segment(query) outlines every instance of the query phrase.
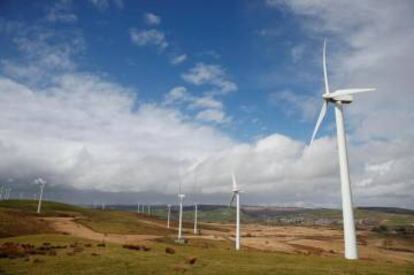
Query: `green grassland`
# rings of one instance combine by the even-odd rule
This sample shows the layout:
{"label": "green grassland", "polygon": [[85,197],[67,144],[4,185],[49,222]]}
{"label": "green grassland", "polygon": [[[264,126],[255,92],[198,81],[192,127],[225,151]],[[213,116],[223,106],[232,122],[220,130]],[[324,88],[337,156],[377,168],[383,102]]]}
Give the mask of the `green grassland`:
{"label": "green grassland", "polygon": [[[166,222],[157,218],[124,211],[90,209],[53,202],[44,202],[44,206],[42,216],[71,216],[78,217],[77,221],[99,232],[108,233],[143,234],[154,234],[164,236],[161,240],[144,243],[150,251],[125,249],[122,245],[108,243],[103,247],[96,242],[55,233],[45,224],[36,219],[36,201],[0,201],[0,232],[5,232],[0,238],[0,245],[7,242],[22,243],[30,244],[39,247],[46,243],[67,247],[62,249],[57,249],[53,255],[28,255],[14,259],[0,258],[0,274],[180,274],[184,272],[188,274],[414,274],[414,266],[410,264],[397,264],[364,260],[354,261],[347,261],[337,257],[327,257],[312,255],[296,255],[272,252],[263,252],[243,247],[241,251],[234,251],[232,242],[200,239],[190,239],[186,245],[177,245],[171,236],[174,232],[153,224]],[[213,210],[209,213],[199,212],[199,216],[212,221],[217,214],[230,219],[233,209]],[[186,217],[188,221],[184,225],[191,228],[192,211],[186,211]],[[171,254],[166,253],[166,247],[174,249],[175,253]],[[196,258],[194,265],[189,262],[189,258]],[[227,214],[219,213],[227,210]]]}
{"label": "green grassland", "polygon": [[[4,242],[9,241],[39,245],[46,242],[56,245],[65,245],[69,247],[58,251],[56,256],[39,255],[14,259],[0,259],[0,273],[7,274],[173,274],[185,272],[189,274],[414,274],[414,266],[397,265],[365,261],[350,262],[342,259],[313,256],[291,255],[279,253],[268,253],[250,250],[245,250],[237,252],[233,250],[232,243],[201,240],[192,240],[186,245],[176,245],[172,240],[166,239],[159,242],[155,242],[150,245],[150,251],[138,251],[126,249],[120,245],[108,244],[104,247],[98,247],[96,242],[60,235],[32,235],[0,240]],[[74,253],[70,245],[75,243],[83,248],[82,251]],[[164,251],[167,247],[174,248],[175,254],[168,254]],[[192,264],[188,263],[188,259],[196,257],[196,262]],[[88,248],[84,245],[92,245]]]}

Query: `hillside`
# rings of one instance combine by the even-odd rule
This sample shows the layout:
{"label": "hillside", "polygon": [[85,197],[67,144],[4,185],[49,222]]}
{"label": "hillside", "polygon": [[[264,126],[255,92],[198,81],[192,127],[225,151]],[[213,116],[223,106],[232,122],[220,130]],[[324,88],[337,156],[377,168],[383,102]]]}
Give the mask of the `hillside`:
{"label": "hillside", "polygon": [[[32,201],[1,201],[0,206],[0,232],[6,232],[0,239],[0,273],[13,274],[172,274],[185,272],[191,274],[319,274],[409,274],[414,268],[413,251],[414,239],[406,239],[376,235],[368,231],[359,231],[358,236],[361,253],[361,260],[352,262],[344,260],[342,256],[342,231],[326,227],[315,228],[303,226],[278,226],[253,223],[255,216],[248,212],[243,214],[250,222],[242,224],[242,250],[238,252],[234,251],[232,237],[233,225],[225,222],[226,217],[230,221],[234,213],[232,209],[221,207],[200,207],[200,217],[210,222],[200,224],[201,231],[197,235],[192,234],[191,208],[186,209],[187,220],[184,224],[184,234],[187,240],[187,244],[181,245],[175,243],[176,233],[174,222],[171,229],[165,228],[165,220],[156,216],[112,209],[102,210],[92,209],[53,202],[44,202],[44,213],[37,215],[34,211],[36,203]],[[164,209],[155,207],[154,212],[162,216]],[[223,217],[220,223],[213,223],[212,219],[217,216]]]}

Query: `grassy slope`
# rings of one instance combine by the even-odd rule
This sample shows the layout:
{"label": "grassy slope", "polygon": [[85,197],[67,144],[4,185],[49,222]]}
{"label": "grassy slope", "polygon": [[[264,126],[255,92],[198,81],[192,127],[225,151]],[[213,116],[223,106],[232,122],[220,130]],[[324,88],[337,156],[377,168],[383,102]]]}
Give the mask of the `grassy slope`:
{"label": "grassy slope", "polygon": [[47,223],[39,220],[28,215],[23,212],[10,209],[4,209],[0,208],[0,238],[7,237],[32,234],[50,233],[54,232],[48,225]]}
{"label": "grassy slope", "polygon": [[49,201],[43,201],[42,205],[41,214],[39,215],[36,214],[38,202],[34,200],[6,200],[4,201],[0,201],[0,208],[6,209],[10,209],[24,211],[24,213],[39,216],[75,216],[80,214],[89,212],[89,209],[77,206],[70,205],[62,203]]}
{"label": "grassy slope", "polygon": [[[163,227],[155,226],[150,224],[144,223],[140,219],[137,214],[129,212],[114,211],[110,210],[108,211],[92,210],[88,211],[90,212],[84,213],[82,218],[77,219],[77,223],[78,222],[95,230],[96,231],[104,233],[131,234],[165,235],[170,234],[176,231],[169,230]],[[152,222],[159,222],[157,219]],[[152,219],[145,218],[150,221]]]}
{"label": "grassy slope", "polygon": [[[11,274],[172,274],[185,268],[188,274],[414,274],[414,267],[375,262],[363,261],[350,262],[341,259],[312,256],[302,256],[277,253],[268,253],[249,250],[235,252],[230,243],[199,240],[192,240],[188,245],[178,246],[168,240],[164,242],[152,243],[150,252],[127,250],[118,245],[108,245],[104,249],[94,246],[72,256],[66,254],[72,249],[60,250],[57,256],[34,256],[28,261],[21,259],[0,259],[0,273]],[[54,244],[66,245],[76,242],[97,244],[91,241],[76,239],[68,236],[54,235],[37,235],[35,236],[5,239],[1,241],[12,241],[24,243],[40,244],[46,241]],[[190,256],[197,257],[197,262],[193,266],[186,263],[185,259]],[[177,251],[174,255],[166,254],[164,249],[171,246]],[[33,259],[40,259],[40,262],[35,263]],[[97,253],[99,256],[92,256],[91,253]]]}
{"label": "grassy slope", "polygon": [[[148,252],[126,250],[119,245],[110,244],[105,249],[94,246],[72,256],[66,255],[71,249],[58,251],[58,256],[32,256],[28,262],[23,259],[0,259],[0,273],[11,274],[135,274],[173,274],[174,270],[187,269],[187,273],[196,274],[323,274],[414,274],[414,266],[365,261],[350,262],[337,258],[329,257],[292,255],[280,253],[268,253],[244,249],[239,252],[235,252],[231,243],[223,241],[190,240],[190,244],[183,246],[177,246],[170,240],[151,244],[152,250]],[[82,223],[102,232],[153,234],[171,233],[161,228],[139,222],[136,214],[117,211],[107,211],[93,210],[56,203],[45,202],[44,215],[48,216],[57,215],[82,215]],[[69,244],[79,240],[85,243],[95,243],[88,240],[81,240],[68,236],[47,234],[24,236],[6,239],[0,239],[0,242],[12,241],[24,243],[39,244],[46,242],[50,242],[54,244]],[[0,213],[23,210],[34,215],[33,207],[36,202],[24,201],[9,201],[0,203]],[[185,259],[189,256],[197,256],[197,263],[193,266],[186,264]],[[165,254],[166,246],[174,247],[177,253],[173,255]],[[15,214],[9,214],[8,219],[13,215],[13,219],[17,220]],[[32,217],[24,216],[22,221]],[[37,264],[33,259],[41,259]],[[92,256],[91,253],[96,253],[100,256]]]}

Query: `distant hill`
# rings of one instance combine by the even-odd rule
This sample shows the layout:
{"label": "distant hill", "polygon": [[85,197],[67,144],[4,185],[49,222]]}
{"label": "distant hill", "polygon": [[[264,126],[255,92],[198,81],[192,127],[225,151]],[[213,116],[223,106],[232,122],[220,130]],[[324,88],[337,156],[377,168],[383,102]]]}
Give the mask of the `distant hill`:
{"label": "distant hill", "polygon": [[384,213],[397,214],[401,214],[414,215],[414,210],[402,208],[390,207],[358,207],[358,209],[372,211],[380,212]]}

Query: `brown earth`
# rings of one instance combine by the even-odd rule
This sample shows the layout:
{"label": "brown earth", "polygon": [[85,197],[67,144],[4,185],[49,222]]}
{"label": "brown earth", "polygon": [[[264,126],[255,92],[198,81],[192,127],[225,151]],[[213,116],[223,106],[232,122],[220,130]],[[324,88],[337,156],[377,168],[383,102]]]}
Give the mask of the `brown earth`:
{"label": "brown earth", "polygon": [[[343,257],[343,239],[342,230],[324,227],[284,226],[269,226],[253,224],[242,225],[241,239],[241,243],[244,248],[257,250],[310,255],[310,254],[323,256],[336,257]],[[360,258],[366,260],[385,261],[401,263],[414,263],[414,250],[412,249],[414,240],[410,240],[396,239],[392,241],[383,239],[369,231],[358,231],[358,242]],[[161,235],[143,235],[105,234],[97,232],[83,225],[76,223],[75,218],[42,218],[49,222],[52,228],[57,231],[74,236],[97,241],[101,241],[122,244],[132,244],[136,243],[149,242],[156,239],[166,237]],[[206,230],[201,230],[201,235],[192,235],[193,230],[189,228],[183,230],[184,237],[189,239],[198,238],[221,241],[226,240],[234,241],[234,225],[230,224],[215,224],[209,223],[209,228],[217,227],[217,230],[210,229]],[[141,216],[141,221],[149,225],[166,228],[164,221],[146,220]]]}
{"label": "brown earth", "polygon": [[137,235],[123,234],[101,233],[95,231],[85,226],[75,222],[75,219],[71,217],[50,217],[42,219],[49,222],[51,227],[55,229],[56,231],[74,236],[91,240],[105,242],[121,244],[141,243],[144,241],[148,241],[156,239],[162,237],[157,235]]}

